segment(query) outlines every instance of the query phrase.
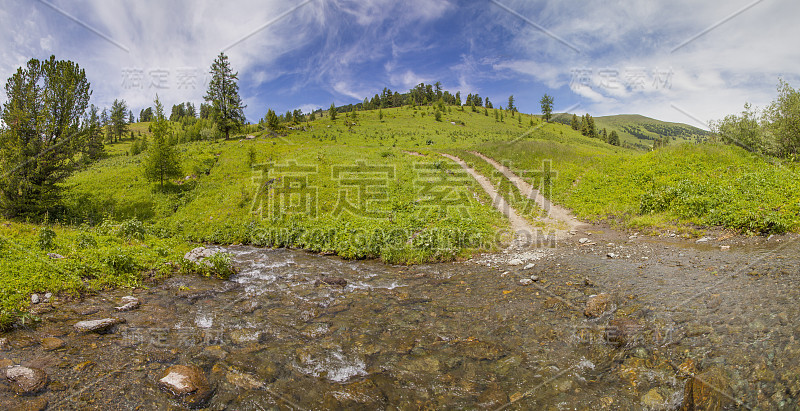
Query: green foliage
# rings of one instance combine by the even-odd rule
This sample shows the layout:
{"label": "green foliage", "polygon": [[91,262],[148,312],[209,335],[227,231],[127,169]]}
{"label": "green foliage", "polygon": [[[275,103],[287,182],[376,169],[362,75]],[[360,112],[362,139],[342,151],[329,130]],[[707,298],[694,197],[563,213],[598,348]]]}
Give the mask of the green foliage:
{"label": "green foliage", "polygon": [[332,121],[336,121],[337,111],[334,103],[332,103],[328,111],[330,120]]}
{"label": "green foliage", "polygon": [[109,117],[111,132],[109,137],[112,143],[120,141],[128,130],[128,109],[124,100],[119,100],[115,99],[112,105]]}
{"label": "green foliage", "polygon": [[174,148],[167,139],[169,124],[164,115],[163,108],[157,96],[155,101],[156,109],[156,119],[153,125],[153,143],[148,150],[148,154],[144,162],[144,173],[146,178],[151,181],[159,181],[161,189],[163,192],[165,178],[178,177],[182,174],[178,155]]}
{"label": "green foliage", "polygon": [[37,244],[39,249],[44,250],[50,250],[55,247],[55,243],[56,233],[50,227],[44,226],[39,231]]}
{"label": "green foliage", "polygon": [[787,82],[780,80],[778,87],[778,97],[770,105],[766,114],[767,127],[774,137],[778,150],[778,155],[796,160],[798,159],[798,151],[800,151],[800,90],[792,89]]}
{"label": "green foliage", "polygon": [[619,146],[620,144],[620,140],[616,130],[612,130],[612,131],[608,137],[608,143],[615,146]]}
{"label": "green foliage", "polygon": [[142,222],[135,218],[132,218],[121,223],[117,231],[117,235],[122,238],[128,241],[135,240],[143,241],[145,236],[146,232],[145,228]]}
{"label": "green foliage", "polygon": [[87,134],[79,122],[87,107],[90,94],[90,85],[83,70],[74,62],[57,60],[52,56],[47,60],[30,59],[25,67],[20,68],[6,83],[6,101],[0,114],[4,126],[0,131],[0,209],[6,216],[38,216],[57,207],[60,199],[61,183],[78,167],[80,158],[78,154],[85,150],[87,145]]}

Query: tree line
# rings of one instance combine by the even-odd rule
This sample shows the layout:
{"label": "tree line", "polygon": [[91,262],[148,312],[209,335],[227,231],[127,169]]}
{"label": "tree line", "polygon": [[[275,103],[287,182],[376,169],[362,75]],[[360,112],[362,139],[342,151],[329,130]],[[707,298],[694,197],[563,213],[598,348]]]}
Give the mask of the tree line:
{"label": "tree line", "polygon": [[710,122],[710,127],[716,138],[727,144],[736,145],[754,153],[797,161],[800,157],[800,90],[794,89],[783,79],[779,79],[777,90],[778,95],[768,106],[763,109],[754,108],[750,103],[745,103],[743,111],[739,114],[731,114],[719,120]]}

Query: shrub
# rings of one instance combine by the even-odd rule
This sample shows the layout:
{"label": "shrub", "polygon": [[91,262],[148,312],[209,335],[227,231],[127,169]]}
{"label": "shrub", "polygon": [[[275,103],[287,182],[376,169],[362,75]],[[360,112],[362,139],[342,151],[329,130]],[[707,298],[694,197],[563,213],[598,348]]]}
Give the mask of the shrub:
{"label": "shrub", "polygon": [[135,218],[124,221],[125,222],[121,223],[117,231],[117,236],[125,239],[128,241],[135,239],[143,242],[146,231],[144,226],[142,222]]}
{"label": "shrub", "polygon": [[51,228],[47,227],[42,227],[39,231],[37,244],[40,249],[45,250],[49,250],[55,247],[55,243],[56,233]]}

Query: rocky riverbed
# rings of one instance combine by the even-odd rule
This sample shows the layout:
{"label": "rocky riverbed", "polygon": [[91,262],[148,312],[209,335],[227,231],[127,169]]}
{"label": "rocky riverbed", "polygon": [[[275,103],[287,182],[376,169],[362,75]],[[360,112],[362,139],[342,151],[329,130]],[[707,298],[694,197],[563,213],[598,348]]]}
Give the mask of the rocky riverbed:
{"label": "rocky riverbed", "polygon": [[797,409],[800,396],[800,274],[800,242],[794,237],[741,239],[720,234],[703,239],[654,238],[598,230],[577,233],[554,249],[516,250],[455,263],[411,266],[390,266],[371,261],[351,261],[294,250],[228,247],[241,271],[228,281],[179,276],[142,289],[109,291],[74,301],[44,295],[32,308],[41,321],[0,334],[0,409],[150,409],[193,408],[254,410],[275,409],[399,409],[421,408],[518,409]]}

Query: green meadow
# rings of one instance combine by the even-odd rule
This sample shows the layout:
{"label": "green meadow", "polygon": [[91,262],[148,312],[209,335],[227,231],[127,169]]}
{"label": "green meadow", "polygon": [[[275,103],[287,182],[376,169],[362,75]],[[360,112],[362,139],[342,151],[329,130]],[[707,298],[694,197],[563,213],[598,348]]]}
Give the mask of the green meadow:
{"label": "green meadow", "polygon": [[[799,230],[800,191],[795,164],[771,162],[736,147],[709,142],[677,144],[651,151],[637,151],[583,136],[568,125],[544,122],[538,116],[447,105],[438,122],[434,106],[403,107],[356,112],[355,120],[341,112],[334,122],[325,115],[277,133],[252,125],[230,139],[177,143],[183,177],[168,180],[163,189],[143,176],[144,153],[132,155],[132,140],[106,146],[107,156],[71,176],[63,186],[63,205],[43,223],[7,222],[0,226],[0,326],[24,318],[31,292],[47,292],[65,295],[113,287],[133,287],[182,271],[224,276],[220,273],[191,266],[181,257],[199,243],[250,244],[267,247],[295,247],[352,259],[375,258],[391,263],[407,264],[465,259],[477,251],[499,251],[508,239],[508,222],[492,206],[492,200],[458,165],[440,155],[446,152],[460,157],[490,179],[504,197],[538,228],[538,208],[486,162],[469,152],[474,150],[505,164],[536,187],[546,187],[554,202],[572,210],[582,220],[653,233],[671,229],[697,233],[708,227],[721,227],[747,234],[767,234]],[[149,135],[148,123],[137,123],[131,128],[137,138]],[[546,162],[552,168],[545,179],[541,171]],[[47,253],[61,254],[65,259],[51,259]]]}

